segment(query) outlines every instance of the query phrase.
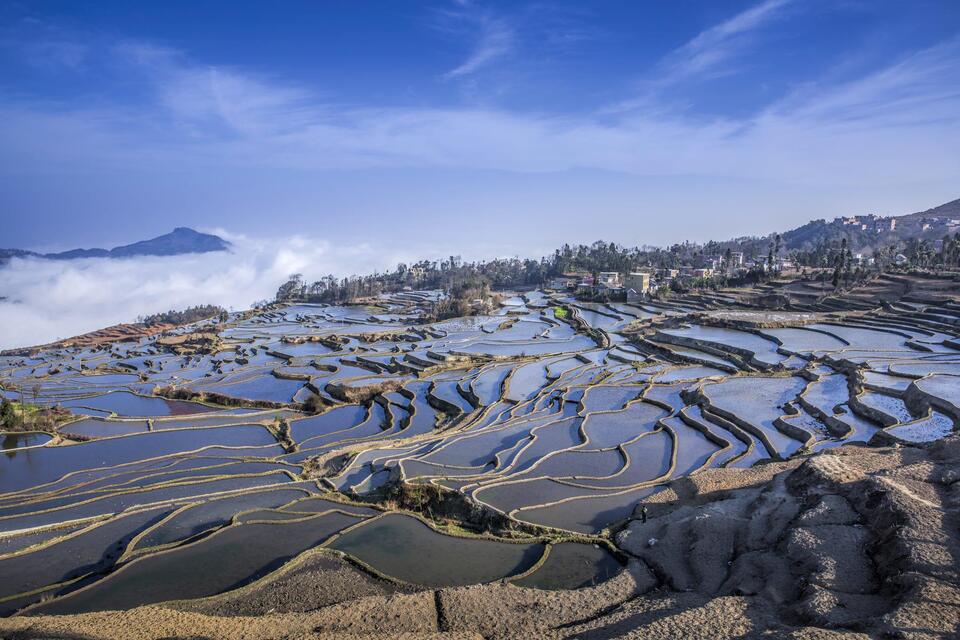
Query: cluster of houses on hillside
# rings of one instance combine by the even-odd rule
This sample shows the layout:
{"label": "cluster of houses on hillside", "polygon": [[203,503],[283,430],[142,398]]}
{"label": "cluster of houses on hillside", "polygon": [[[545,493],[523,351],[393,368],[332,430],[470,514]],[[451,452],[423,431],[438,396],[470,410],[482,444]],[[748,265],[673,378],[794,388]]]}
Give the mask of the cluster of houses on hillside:
{"label": "cluster of houses on hillside", "polygon": [[908,232],[922,233],[930,230],[951,235],[960,231],[960,218],[940,216],[908,217],[900,221],[894,217],[887,217],[870,214],[857,216],[839,217],[834,219],[833,224],[851,228],[870,233],[882,234],[896,231],[906,225]]}
{"label": "cluster of houses on hillside", "polygon": [[[668,287],[673,279],[681,277],[681,271],[676,269],[645,270],[623,274],[613,271],[602,271],[595,275],[585,272],[570,272],[548,280],[547,288],[559,291],[571,291],[579,295],[600,296],[631,301],[641,301],[661,287]],[[713,275],[712,270],[708,268],[698,268],[684,273],[692,277],[709,277]]]}
{"label": "cluster of houses on hillside", "polygon": [[[765,260],[747,260],[742,252],[732,252],[726,256],[708,256],[700,258],[697,266],[685,265],[678,268],[647,268],[624,274],[613,271],[605,271],[594,274],[587,272],[572,272],[550,279],[547,283],[547,288],[559,291],[572,291],[580,295],[603,296],[615,299],[641,300],[661,288],[669,288],[675,280],[686,281],[711,278],[722,275],[732,275],[759,267],[765,269],[770,267]],[[779,271],[794,269],[794,264],[789,260],[777,259],[772,267]]]}
{"label": "cluster of houses on hillside", "polygon": [[892,232],[896,230],[897,222],[897,218],[878,216],[873,214],[856,216],[840,217],[835,219],[834,222],[847,227],[855,227],[861,230],[876,233],[881,233]]}
{"label": "cluster of houses on hillside", "polygon": [[660,277],[670,278],[669,274],[660,274],[654,270],[623,274],[613,271],[602,271],[595,275],[585,272],[577,272],[565,273],[548,281],[547,288],[559,291],[573,291],[579,294],[598,296],[606,295],[611,298],[625,298],[629,301],[640,301],[665,283]]}

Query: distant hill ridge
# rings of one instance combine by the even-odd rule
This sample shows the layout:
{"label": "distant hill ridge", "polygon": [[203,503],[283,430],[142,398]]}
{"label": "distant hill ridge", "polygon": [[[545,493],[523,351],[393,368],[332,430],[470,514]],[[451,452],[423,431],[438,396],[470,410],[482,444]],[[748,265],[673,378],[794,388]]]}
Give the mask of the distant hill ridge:
{"label": "distant hill ridge", "polygon": [[960,198],[952,201],[924,211],[906,215],[900,217],[905,218],[923,217],[948,218],[960,218]]}
{"label": "distant hill ridge", "polygon": [[16,257],[33,257],[56,260],[66,260],[84,258],[119,258],[143,256],[170,256],[194,253],[204,253],[230,250],[230,243],[215,235],[202,233],[186,227],[177,227],[171,232],[154,238],[112,248],[108,250],[103,248],[77,249],[55,253],[44,253],[15,249],[0,249],[0,264]]}
{"label": "distant hill ridge", "polygon": [[[933,241],[960,232],[960,198],[927,210],[899,216],[862,215],[839,217],[829,221],[825,219],[814,220],[794,229],[781,233],[783,247],[787,250],[805,251],[846,238],[854,251],[862,251],[895,245],[912,239]],[[177,227],[170,233],[150,239],[108,249],[77,249],[56,253],[42,253],[18,249],[0,249],[0,266],[15,257],[33,257],[56,260],[66,260],[84,258],[120,258],[142,256],[165,256],[226,251],[231,247],[230,243],[215,235],[202,233],[186,227]],[[766,244],[775,234],[755,236],[728,241],[722,244],[756,245],[758,251],[765,251]]]}
{"label": "distant hill ridge", "polygon": [[830,221],[819,219],[783,233],[782,238],[785,248],[789,250],[808,250],[819,244],[846,238],[855,250],[881,247],[915,238],[919,240],[936,240],[960,231],[960,198],[927,210],[899,216],[860,215],[840,217]]}

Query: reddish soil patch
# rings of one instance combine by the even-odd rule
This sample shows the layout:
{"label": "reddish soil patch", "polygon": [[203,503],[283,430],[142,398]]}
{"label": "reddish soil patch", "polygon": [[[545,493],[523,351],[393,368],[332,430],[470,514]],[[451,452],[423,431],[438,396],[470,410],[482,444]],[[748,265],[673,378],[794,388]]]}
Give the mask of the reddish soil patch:
{"label": "reddish soil patch", "polygon": [[70,347],[90,347],[106,343],[135,341],[143,337],[151,336],[172,329],[177,325],[163,324],[149,326],[136,323],[134,324],[120,324],[47,344],[0,351],[0,355],[8,356],[28,356],[46,349],[54,349]]}

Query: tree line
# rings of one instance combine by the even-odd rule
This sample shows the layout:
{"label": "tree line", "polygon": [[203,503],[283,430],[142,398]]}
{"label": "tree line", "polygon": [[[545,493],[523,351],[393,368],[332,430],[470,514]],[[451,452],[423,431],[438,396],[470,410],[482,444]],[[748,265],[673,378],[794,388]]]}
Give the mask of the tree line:
{"label": "tree line", "polygon": [[148,326],[153,326],[165,324],[178,325],[184,325],[212,318],[216,318],[226,321],[227,311],[220,306],[212,305],[198,305],[182,310],[174,310],[138,317],[136,322]]}
{"label": "tree line", "polygon": [[[898,266],[913,268],[960,268],[960,237],[960,233],[944,237],[938,249],[928,240],[911,239],[874,250],[871,257],[875,260],[870,268],[855,264],[851,246],[846,237],[819,241],[809,249],[789,250],[780,233],[764,237],[744,237],[722,242],[712,241],[701,244],[685,242],[663,247],[627,247],[611,242],[598,241],[588,245],[563,245],[548,256],[537,259],[515,257],[467,263],[455,256],[436,261],[422,260],[412,264],[401,263],[392,271],[338,278],[332,274],[308,283],[301,274],[293,274],[278,289],[275,299],[278,303],[295,301],[338,304],[405,289],[439,289],[458,298],[462,306],[468,299],[486,300],[490,290],[543,286],[550,278],[571,272],[597,273],[603,271],[626,273],[642,269],[677,269],[683,266],[702,267],[712,258],[720,257],[724,268],[715,277],[677,281],[675,289],[733,286],[757,283],[777,274],[784,259],[789,259],[800,269],[835,275],[837,284]],[[733,251],[742,253],[745,261],[752,263],[752,269],[731,269]],[[900,266],[897,257],[902,252],[908,263]]]}

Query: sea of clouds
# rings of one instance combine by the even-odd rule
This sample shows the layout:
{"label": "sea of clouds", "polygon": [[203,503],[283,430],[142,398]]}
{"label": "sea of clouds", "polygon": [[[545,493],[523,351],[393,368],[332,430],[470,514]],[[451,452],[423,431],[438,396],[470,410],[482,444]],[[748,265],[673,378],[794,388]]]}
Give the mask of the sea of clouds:
{"label": "sea of clouds", "polygon": [[232,251],[167,257],[101,258],[62,261],[33,258],[11,260],[0,271],[0,319],[0,350],[45,343],[125,322],[133,322],[139,316],[201,304],[217,304],[229,309],[246,309],[259,300],[272,299],[278,287],[290,274],[301,273],[309,281],[330,274],[341,276],[391,269],[412,256],[368,244],[344,245],[307,237],[297,237],[280,240],[257,240],[213,230],[233,243]]}

